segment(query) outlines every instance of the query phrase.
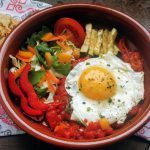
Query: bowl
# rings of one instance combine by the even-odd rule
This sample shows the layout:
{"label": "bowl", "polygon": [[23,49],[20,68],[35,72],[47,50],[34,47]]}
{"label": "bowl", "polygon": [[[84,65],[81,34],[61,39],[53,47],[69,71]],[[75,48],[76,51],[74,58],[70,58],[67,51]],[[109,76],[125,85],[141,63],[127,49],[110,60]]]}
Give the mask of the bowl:
{"label": "bowl", "polygon": [[[150,81],[150,36],[149,32],[141,25],[136,21],[127,15],[123,13],[103,5],[84,3],[70,3],[56,6],[40,11],[28,18],[19,24],[11,33],[7,38],[4,43],[1,49],[0,56],[0,81],[1,101],[2,105],[7,113],[18,126],[26,132],[35,137],[46,142],[59,146],[71,148],[89,148],[100,147],[108,145],[121,140],[129,136],[137,131],[147,121],[150,116],[150,89],[149,85]],[[66,139],[55,137],[51,135],[50,130],[46,127],[42,125],[32,121],[23,115],[18,106],[14,103],[14,99],[11,95],[7,84],[8,72],[10,65],[9,54],[15,55],[17,51],[28,36],[32,33],[39,30],[42,25],[47,25],[53,27],[54,23],[57,19],[63,17],[69,17],[73,18],[77,20],[83,24],[91,22],[95,24],[100,27],[102,26],[115,27],[119,30],[119,32],[127,37],[131,44],[133,48],[137,49],[141,54],[144,59],[144,63],[145,79],[144,83],[145,93],[144,103],[142,104],[140,109],[137,115],[125,124],[122,128],[115,130],[113,134],[109,136],[100,139],[90,140],[83,140],[79,141]]]}

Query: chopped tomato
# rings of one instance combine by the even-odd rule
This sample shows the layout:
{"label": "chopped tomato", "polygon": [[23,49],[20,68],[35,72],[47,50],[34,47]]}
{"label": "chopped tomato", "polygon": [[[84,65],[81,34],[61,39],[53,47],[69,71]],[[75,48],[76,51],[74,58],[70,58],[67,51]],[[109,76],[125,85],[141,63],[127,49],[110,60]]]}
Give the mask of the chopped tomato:
{"label": "chopped tomato", "polygon": [[95,139],[96,137],[96,132],[94,131],[88,131],[84,133],[84,138],[87,139]]}
{"label": "chopped tomato", "polygon": [[66,90],[65,87],[65,82],[66,78],[62,78],[60,81],[59,87],[56,91],[55,96],[67,96],[68,95]]}
{"label": "chopped tomato", "polygon": [[80,24],[80,23],[75,20],[71,18],[60,18],[56,23],[54,27],[54,31],[55,35],[59,35],[62,34],[66,35],[68,39],[74,43],[77,47],[81,47],[84,41],[85,37],[85,33],[83,28]]}
{"label": "chopped tomato", "polygon": [[108,128],[110,129],[105,130],[106,135],[111,135],[113,132],[113,128]]}
{"label": "chopped tomato", "polygon": [[48,123],[52,130],[53,129],[62,121],[62,120],[61,116],[57,114],[56,110],[50,110],[52,111],[47,111],[46,114],[46,118]]}
{"label": "chopped tomato", "polygon": [[90,131],[99,129],[99,127],[100,127],[98,122],[90,122],[87,127],[87,129],[86,127],[87,131]]}

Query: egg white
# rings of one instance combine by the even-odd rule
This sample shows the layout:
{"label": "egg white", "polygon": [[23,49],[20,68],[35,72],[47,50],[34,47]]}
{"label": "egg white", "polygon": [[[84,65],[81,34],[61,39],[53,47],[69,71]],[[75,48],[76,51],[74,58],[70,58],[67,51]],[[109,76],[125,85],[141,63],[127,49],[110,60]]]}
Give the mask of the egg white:
{"label": "egg white", "polygon": [[[131,68],[130,64],[124,62],[119,58],[116,56],[111,53],[113,52],[107,52],[109,53],[103,55],[99,58],[91,58],[85,61],[80,63],[76,66],[71,71],[67,77],[65,82],[65,86],[66,90],[71,97],[72,97],[71,106],[73,110],[71,117],[72,120],[76,120],[81,122],[85,125],[85,118],[87,121],[87,123],[98,120],[102,117],[106,117],[110,123],[111,124],[115,122],[119,124],[124,122],[126,118],[128,113],[132,108],[132,107],[137,105],[143,98],[144,100],[144,72],[136,72]],[[104,68],[108,70],[114,75],[117,86],[117,90],[116,94],[109,99],[102,101],[95,101],[86,97],[79,90],[78,85],[78,81],[81,74],[84,70],[93,65],[99,66]]]}

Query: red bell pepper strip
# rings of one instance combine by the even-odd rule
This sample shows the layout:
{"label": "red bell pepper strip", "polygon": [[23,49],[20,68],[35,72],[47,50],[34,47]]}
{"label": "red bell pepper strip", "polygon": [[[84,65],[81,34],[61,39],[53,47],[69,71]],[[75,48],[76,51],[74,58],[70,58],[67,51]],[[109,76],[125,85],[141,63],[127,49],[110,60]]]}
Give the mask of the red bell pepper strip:
{"label": "red bell pepper strip", "polygon": [[43,115],[43,112],[39,110],[34,109],[30,107],[29,108],[28,102],[24,95],[17,85],[15,79],[15,75],[11,72],[10,72],[8,77],[8,81],[9,87],[10,89],[13,94],[21,99],[21,107],[26,114],[34,116],[38,116]]}
{"label": "red bell pepper strip", "polygon": [[44,113],[40,110],[34,109],[30,107],[29,107],[27,99],[23,96],[21,99],[21,107],[24,111],[26,113],[31,116],[42,116],[43,114]]}
{"label": "red bell pepper strip", "polygon": [[29,82],[28,77],[28,72],[30,71],[31,67],[32,66],[28,63],[24,69],[20,77],[20,86],[21,88],[27,96],[28,97],[28,101],[31,106],[32,107],[39,110],[43,111],[47,111],[49,106],[48,105],[43,103],[44,102],[40,102],[38,97],[37,94],[36,94],[34,89],[31,83]]}

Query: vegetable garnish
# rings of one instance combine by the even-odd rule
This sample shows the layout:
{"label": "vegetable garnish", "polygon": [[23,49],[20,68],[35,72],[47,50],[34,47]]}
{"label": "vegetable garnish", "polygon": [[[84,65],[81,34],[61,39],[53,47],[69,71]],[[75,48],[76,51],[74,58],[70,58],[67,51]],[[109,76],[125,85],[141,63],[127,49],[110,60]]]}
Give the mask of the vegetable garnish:
{"label": "vegetable garnish", "polygon": [[21,67],[14,72],[15,79],[19,77],[23,71],[26,65],[26,63],[24,63]]}
{"label": "vegetable garnish", "polygon": [[28,76],[29,80],[32,85],[35,85],[40,82],[40,79],[44,76],[45,72],[45,71],[42,70],[36,71],[33,70],[29,72]]}
{"label": "vegetable garnish", "polygon": [[51,67],[52,63],[53,65],[53,60],[52,56],[50,52],[45,52],[44,56],[45,56],[46,63],[48,67]]}
{"label": "vegetable garnish", "polygon": [[32,54],[36,54],[36,52],[34,48],[28,45],[27,48]]}
{"label": "vegetable garnish", "polygon": [[58,62],[58,58],[55,56],[53,56],[53,66],[52,64],[53,68],[57,71],[56,72],[62,73],[60,74],[66,75],[70,72],[71,66],[71,64],[69,63],[60,63]]}
{"label": "vegetable garnish", "polygon": [[37,34],[36,32],[31,35],[31,37],[27,39],[26,43],[31,46],[33,47],[36,46],[37,42],[37,41],[41,40],[41,39],[45,33],[49,32],[50,31],[48,27],[44,26],[43,25],[41,32],[40,30]]}
{"label": "vegetable garnish", "polygon": [[48,88],[49,92],[53,93],[54,94],[56,90],[56,88],[53,84],[53,80],[49,77],[51,77],[51,74],[48,72],[46,72],[46,79],[48,83]]}
{"label": "vegetable garnish", "polygon": [[23,62],[27,63],[31,62],[31,58],[22,58],[21,56],[17,55],[16,54],[16,58],[22,61]]}
{"label": "vegetable garnish", "polygon": [[71,18],[60,18],[56,23],[54,29],[54,33],[57,35],[66,35],[70,41],[72,41],[77,47],[81,47],[81,46],[83,43],[85,37],[85,33],[83,27],[75,20]]}
{"label": "vegetable garnish", "polygon": [[60,83],[59,82],[59,79],[56,78],[54,74],[50,71],[47,71],[46,74],[47,78],[51,79],[52,82],[56,84]]}
{"label": "vegetable garnish", "polygon": [[67,38],[67,37],[63,35],[55,36],[53,33],[49,32],[47,33],[41,38],[43,42],[44,40],[44,42],[57,41],[58,40],[64,42]]}
{"label": "vegetable garnish", "polygon": [[[46,111],[48,109],[48,105],[41,102],[40,102],[38,97],[36,93],[35,92],[34,88],[30,82],[29,82],[28,78],[28,74],[31,68],[31,65],[29,64],[27,64],[23,71],[21,76],[20,77],[20,81],[19,79],[20,83],[20,86],[23,91],[27,96],[28,97],[28,101],[31,106],[32,107],[39,110],[44,111]],[[33,83],[35,83],[34,81]]]}
{"label": "vegetable garnish", "polygon": [[13,94],[21,99],[20,102],[21,100],[21,107],[25,113],[29,114],[27,115],[35,116],[39,116],[43,115],[43,112],[40,110],[32,108],[28,105],[28,101],[25,97],[23,93],[19,87],[18,87],[16,83],[14,74],[10,72],[8,77],[8,81],[9,87],[10,89]]}
{"label": "vegetable garnish", "polygon": [[31,59],[33,57],[33,53],[28,51],[20,51],[16,54],[19,56],[24,59]]}

